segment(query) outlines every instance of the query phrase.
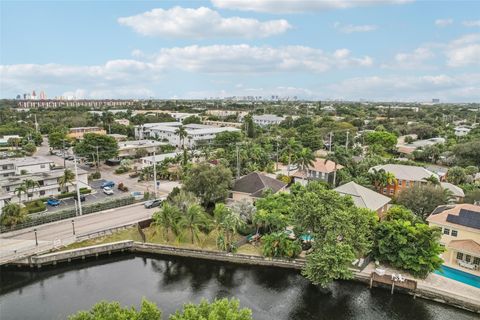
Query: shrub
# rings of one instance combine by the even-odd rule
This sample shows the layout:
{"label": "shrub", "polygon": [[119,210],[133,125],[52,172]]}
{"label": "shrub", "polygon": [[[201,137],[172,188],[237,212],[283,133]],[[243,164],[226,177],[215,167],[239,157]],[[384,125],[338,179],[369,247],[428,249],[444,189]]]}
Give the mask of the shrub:
{"label": "shrub", "polygon": [[89,177],[90,180],[94,180],[102,178],[101,177],[101,173],[97,171],[97,172],[92,173]]}
{"label": "shrub", "polygon": [[122,183],[121,182],[118,186],[118,189],[124,192],[127,192],[129,190],[127,186],[126,186]]}
{"label": "shrub", "polygon": [[34,201],[26,202],[24,204],[26,209],[29,215],[30,214],[46,211],[46,204],[39,199]]}

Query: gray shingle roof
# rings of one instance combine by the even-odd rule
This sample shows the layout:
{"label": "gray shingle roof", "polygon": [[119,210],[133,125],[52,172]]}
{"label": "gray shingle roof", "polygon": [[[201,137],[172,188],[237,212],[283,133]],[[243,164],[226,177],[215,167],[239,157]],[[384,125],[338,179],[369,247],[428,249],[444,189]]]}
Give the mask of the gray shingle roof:
{"label": "gray shingle roof", "polygon": [[393,174],[396,178],[401,180],[418,181],[425,181],[423,180],[432,176],[432,175],[438,178],[438,175],[422,167],[397,164],[386,164],[384,165],[379,165],[371,168],[369,171],[373,169],[379,170],[382,169]]}
{"label": "gray shingle roof", "polygon": [[354,182],[350,182],[333,189],[343,195],[350,195],[352,198],[356,206],[362,208],[367,208],[375,211],[381,208],[392,200],[390,198],[357,184]]}
{"label": "gray shingle roof", "polygon": [[240,192],[249,194],[253,197],[261,197],[264,191],[270,188],[274,193],[280,190],[287,185],[281,181],[269,177],[257,172],[253,172],[236,180],[232,189],[232,191],[236,192]]}

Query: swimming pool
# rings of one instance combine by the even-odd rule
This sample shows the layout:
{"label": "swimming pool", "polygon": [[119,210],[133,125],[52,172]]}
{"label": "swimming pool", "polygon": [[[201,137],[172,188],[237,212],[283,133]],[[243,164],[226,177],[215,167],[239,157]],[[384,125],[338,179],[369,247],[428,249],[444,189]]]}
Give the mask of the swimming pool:
{"label": "swimming pool", "polygon": [[434,273],[451,279],[457,281],[461,282],[465,284],[479,288],[480,288],[480,277],[449,267],[442,265],[440,269],[439,270],[435,270]]}

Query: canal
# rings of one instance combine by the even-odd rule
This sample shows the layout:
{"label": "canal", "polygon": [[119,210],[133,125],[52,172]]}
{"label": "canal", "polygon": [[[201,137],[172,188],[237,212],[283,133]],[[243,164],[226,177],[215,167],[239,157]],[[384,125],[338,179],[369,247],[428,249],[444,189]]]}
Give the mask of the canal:
{"label": "canal", "polygon": [[292,319],[310,320],[325,319],[390,319],[455,320],[478,319],[477,315],[455,308],[421,299],[414,300],[411,296],[399,294],[391,295],[388,290],[378,289],[369,290],[365,284],[343,281],[333,283],[328,290],[322,290],[312,285],[296,271],[283,269],[244,266],[191,259],[144,255],[140,256],[128,255],[117,255],[112,257],[72,264],[64,264],[54,267],[35,270],[2,269],[0,283],[0,320],[26,320],[30,319],[43,320],[65,319],[69,315],[81,309],[87,309],[100,300],[117,300],[123,305],[138,305],[142,296],[157,303],[163,312],[165,318],[188,301],[198,302],[202,298],[212,299],[216,297],[237,297],[242,306],[253,309],[254,319],[261,320],[273,319],[277,320]]}

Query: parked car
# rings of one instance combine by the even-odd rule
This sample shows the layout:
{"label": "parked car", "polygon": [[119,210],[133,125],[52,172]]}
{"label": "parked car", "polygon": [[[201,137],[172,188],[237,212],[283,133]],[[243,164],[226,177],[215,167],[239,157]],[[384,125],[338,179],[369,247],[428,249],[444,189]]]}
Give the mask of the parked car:
{"label": "parked car", "polygon": [[80,195],[80,201],[82,202],[86,201],[86,196],[84,195]]}
{"label": "parked car", "polygon": [[163,201],[163,199],[153,199],[155,200],[151,200],[144,203],[144,207],[148,209],[151,208],[160,206],[160,205]]}
{"label": "parked car", "polygon": [[67,160],[74,160],[74,156],[73,155],[69,155],[64,158]]}
{"label": "parked car", "polygon": [[144,198],[144,194],[142,192],[138,191],[133,191],[135,192],[131,192],[131,194],[134,198],[136,200],[142,200]]}
{"label": "parked car", "polygon": [[49,198],[47,201],[47,205],[56,207],[56,206],[60,205],[61,202],[57,199],[53,198]]}
{"label": "parked car", "polygon": [[108,188],[113,188],[115,185],[116,184],[112,181],[106,181],[101,184],[101,188],[110,187]]}
{"label": "parked car", "polygon": [[106,195],[113,195],[114,193],[112,189],[112,188],[109,187],[105,187],[104,186],[103,191]]}

